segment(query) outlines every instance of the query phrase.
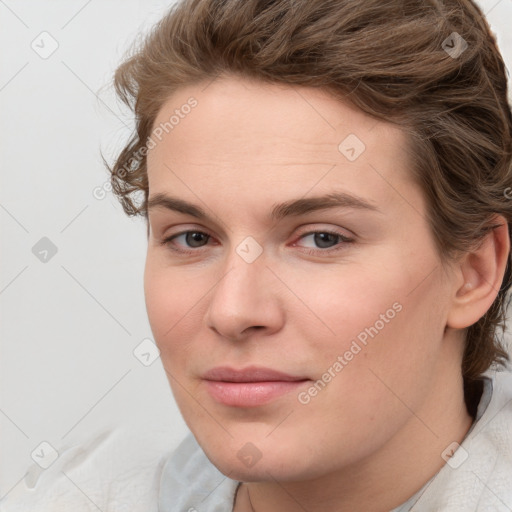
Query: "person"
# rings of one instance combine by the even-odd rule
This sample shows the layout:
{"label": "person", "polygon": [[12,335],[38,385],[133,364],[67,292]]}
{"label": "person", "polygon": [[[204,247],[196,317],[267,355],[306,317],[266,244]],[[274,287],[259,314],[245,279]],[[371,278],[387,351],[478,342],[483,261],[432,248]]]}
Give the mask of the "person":
{"label": "person", "polygon": [[472,0],[313,0],[184,0],[173,6],[114,74],[118,96],[133,109],[137,128],[110,168],[114,192],[128,215],[146,218],[148,244],[143,286],[148,317],[172,391],[191,435],[158,466],[158,487],[152,496],[161,511],[199,512],[392,511],[504,511],[512,509],[512,379],[504,335],[511,276],[509,227],[512,220],[512,118],[504,62],[483,13]]}

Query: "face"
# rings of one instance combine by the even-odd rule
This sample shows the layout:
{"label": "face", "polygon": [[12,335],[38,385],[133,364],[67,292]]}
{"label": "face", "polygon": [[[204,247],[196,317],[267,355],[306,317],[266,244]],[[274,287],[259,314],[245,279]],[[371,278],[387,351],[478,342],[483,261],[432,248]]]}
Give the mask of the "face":
{"label": "face", "polygon": [[210,83],[182,88],[161,108],[155,127],[181,112],[148,153],[150,231],[145,272],[145,295],[149,320],[174,396],[188,426],[212,462],[231,478],[248,481],[277,479],[296,481],[351,467],[375,455],[411,423],[411,408],[427,421],[432,395],[438,388],[446,359],[442,342],[450,290],[425,215],[425,200],[410,176],[406,136],[397,127],[376,120],[316,89],[272,85],[225,77]]}

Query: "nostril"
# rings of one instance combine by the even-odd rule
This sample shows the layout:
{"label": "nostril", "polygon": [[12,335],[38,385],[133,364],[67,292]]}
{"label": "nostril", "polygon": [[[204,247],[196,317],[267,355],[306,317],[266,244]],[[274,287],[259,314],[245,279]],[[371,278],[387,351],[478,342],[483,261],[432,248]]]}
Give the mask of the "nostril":
{"label": "nostril", "polygon": [[242,334],[248,334],[248,333],[253,331],[254,330],[260,330],[265,328],[266,327],[261,325],[257,325],[255,326],[251,326],[245,329],[244,330]]}

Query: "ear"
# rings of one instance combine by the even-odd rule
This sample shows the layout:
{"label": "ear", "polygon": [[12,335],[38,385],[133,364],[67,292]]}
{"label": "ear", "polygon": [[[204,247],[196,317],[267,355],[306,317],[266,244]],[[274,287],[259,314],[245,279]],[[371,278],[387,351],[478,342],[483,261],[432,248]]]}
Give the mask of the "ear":
{"label": "ear", "polygon": [[477,322],[488,310],[494,301],[502,284],[510,249],[510,241],[507,221],[503,216],[497,215],[493,220],[493,224],[498,226],[490,230],[478,248],[465,254],[461,260],[457,263],[456,270],[457,279],[455,281],[454,294],[447,320],[447,327],[462,329],[470,326]]}

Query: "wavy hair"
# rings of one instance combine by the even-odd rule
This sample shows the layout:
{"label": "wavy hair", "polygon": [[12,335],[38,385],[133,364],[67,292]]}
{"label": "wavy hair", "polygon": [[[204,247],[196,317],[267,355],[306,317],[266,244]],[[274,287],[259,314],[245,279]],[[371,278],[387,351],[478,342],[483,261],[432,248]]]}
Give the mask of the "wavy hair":
{"label": "wavy hair", "polygon": [[[227,74],[274,83],[320,87],[380,120],[394,123],[406,132],[410,141],[411,171],[426,197],[428,221],[440,255],[447,261],[476,247],[495,225],[491,222],[496,213],[505,216],[511,235],[512,202],[507,192],[512,186],[512,114],[507,98],[506,69],[495,38],[480,8],[471,0],[183,0],[174,5],[141,41],[137,42],[115,73],[114,86],[119,97],[135,114],[136,130],[109,169],[113,190],[127,214],[147,216],[148,187],[146,154],[155,119],[165,101],[179,88]],[[484,316],[467,328],[462,370],[465,383],[475,381],[492,365],[505,365],[508,358],[497,329],[505,330],[507,295],[512,280],[510,253],[504,278],[496,299]]]}

